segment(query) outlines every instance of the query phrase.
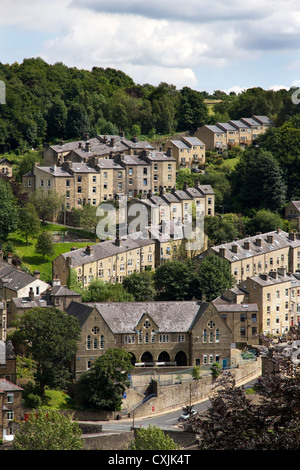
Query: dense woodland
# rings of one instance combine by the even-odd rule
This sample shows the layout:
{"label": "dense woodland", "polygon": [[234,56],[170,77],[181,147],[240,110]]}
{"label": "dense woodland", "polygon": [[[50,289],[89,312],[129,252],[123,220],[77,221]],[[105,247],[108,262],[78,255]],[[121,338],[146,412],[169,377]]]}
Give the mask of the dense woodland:
{"label": "dense woodland", "polygon": [[[291,102],[291,90],[267,91],[260,88],[253,88],[238,95],[234,93],[227,94],[217,89],[211,96],[205,91],[199,92],[186,87],[178,90],[172,84],[162,83],[157,86],[146,84],[135,84],[133,80],[123,72],[114,69],[95,67],[90,71],[67,67],[64,63],[48,64],[40,58],[26,59],[21,63],[5,64],[0,63],[0,80],[5,81],[7,106],[0,106],[0,144],[6,144],[8,150],[22,149],[40,146],[44,142],[54,142],[60,139],[81,139],[87,131],[92,136],[98,133],[116,133],[122,130],[128,135],[133,134],[138,130],[140,134],[150,136],[154,134],[166,135],[182,131],[192,130],[204,124],[259,114],[267,115],[272,118],[280,125],[293,115],[298,113],[298,107]],[[221,100],[214,108],[214,114],[210,113],[204,100],[208,98]]]}

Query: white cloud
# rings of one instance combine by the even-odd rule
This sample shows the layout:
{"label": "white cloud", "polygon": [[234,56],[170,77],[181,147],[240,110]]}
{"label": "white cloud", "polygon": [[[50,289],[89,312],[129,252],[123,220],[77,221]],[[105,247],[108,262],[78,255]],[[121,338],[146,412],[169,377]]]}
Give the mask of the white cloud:
{"label": "white cloud", "polygon": [[[0,29],[7,28],[47,34],[51,39],[41,42],[39,55],[50,63],[61,61],[67,65],[90,69],[94,66],[118,68],[126,72],[138,83],[156,83],[166,81],[180,87],[184,86],[197,87],[196,71],[203,68],[213,70],[216,74],[230,64],[235,64],[239,61],[249,67],[249,75],[251,75],[251,64],[266,51],[295,50],[300,47],[300,20],[299,5],[296,0],[254,0],[250,3],[237,0],[216,0],[212,2],[205,0],[185,0],[184,4],[178,0],[126,0],[42,0],[1,0]],[[294,69],[300,65],[294,61]]]}

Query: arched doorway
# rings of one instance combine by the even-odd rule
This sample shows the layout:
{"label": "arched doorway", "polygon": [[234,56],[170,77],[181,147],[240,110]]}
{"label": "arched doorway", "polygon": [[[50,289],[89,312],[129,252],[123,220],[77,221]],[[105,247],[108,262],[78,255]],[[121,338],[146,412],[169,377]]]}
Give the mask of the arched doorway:
{"label": "arched doorway", "polygon": [[170,362],[170,358],[169,354],[165,351],[163,351],[159,354],[158,358],[158,362]]}
{"label": "arched doorway", "polygon": [[176,354],[175,359],[177,366],[187,366],[187,357],[185,352],[181,351],[180,351]]}
{"label": "arched doorway", "polygon": [[153,357],[151,353],[147,351],[148,352],[144,352],[141,358],[141,362],[153,362]]}
{"label": "arched doorway", "polygon": [[131,359],[131,364],[134,366],[136,362],[136,359],[135,355],[131,352],[130,351]]}

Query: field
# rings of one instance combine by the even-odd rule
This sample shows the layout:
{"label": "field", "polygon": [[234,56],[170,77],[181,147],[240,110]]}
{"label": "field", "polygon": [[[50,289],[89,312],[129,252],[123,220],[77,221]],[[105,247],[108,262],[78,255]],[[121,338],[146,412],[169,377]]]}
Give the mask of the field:
{"label": "field", "polygon": [[[62,253],[70,251],[72,247],[80,248],[92,243],[94,242],[70,242],[54,243],[54,250],[55,252],[53,256],[46,256],[44,263],[41,255],[37,254],[35,250],[36,239],[29,239],[29,243],[28,246],[24,238],[17,232],[12,232],[8,238],[8,242],[12,242],[14,249],[14,253],[20,257],[23,265],[32,273],[36,270],[40,271],[40,276],[43,281],[47,282],[51,282],[52,278],[52,260]],[[50,230],[54,228],[57,232],[65,230],[60,226],[48,226],[47,229]]]}

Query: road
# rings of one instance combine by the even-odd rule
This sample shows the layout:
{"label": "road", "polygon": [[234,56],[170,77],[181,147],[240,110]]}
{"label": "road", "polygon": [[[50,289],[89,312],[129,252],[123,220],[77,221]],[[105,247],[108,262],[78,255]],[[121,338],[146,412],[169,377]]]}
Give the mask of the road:
{"label": "road", "polygon": [[[124,419],[105,422],[102,423],[102,432],[113,432],[128,431],[132,429],[132,427],[138,428],[141,427],[148,427],[149,425],[158,427],[164,430],[178,429],[178,425],[179,423],[178,419],[182,412],[182,409],[181,409],[170,412],[157,415],[150,417],[126,418]],[[206,410],[210,405],[210,400],[206,400],[193,406],[199,412]]]}
{"label": "road", "polygon": [[[141,427],[148,427],[149,425],[158,427],[164,430],[171,430],[178,429],[178,425],[179,423],[178,419],[182,412],[181,408],[171,412],[164,413],[150,417],[143,417],[123,418],[120,420],[115,420],[104,422],[102,422],[102,432],[121,432],[130,431],[133,427],[137,428]],[[208,399],[197,404],[194,404],[193,408],[200,412],[205,411],[210,405],[210,400]],[[257,380],[253,380],[244,385],[245,389],[246,388],[252,387]]]}

